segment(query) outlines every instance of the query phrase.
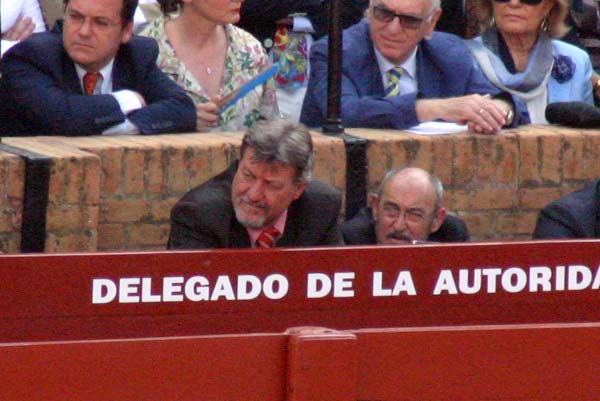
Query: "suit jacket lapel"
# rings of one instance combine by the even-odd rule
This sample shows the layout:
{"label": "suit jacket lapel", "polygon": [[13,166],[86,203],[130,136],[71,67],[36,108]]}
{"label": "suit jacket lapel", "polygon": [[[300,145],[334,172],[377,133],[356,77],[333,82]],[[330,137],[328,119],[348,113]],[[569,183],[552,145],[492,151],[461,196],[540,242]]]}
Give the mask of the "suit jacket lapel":
{"label": "suit jacket lapel", "polygon": [[282,237],[277,241],[276,246],[279,247],[283,247],[296,246],[300,245],[298,242],[298,238],[301,234],[302,222],[298,214],[298,210],[297,201],[293,201],[290,205],[288,209],[287,220],[286,219],[285,229]]}
{"label": "suit jacket lapel", "polygon": [[233,214],[231,220],[231,227],[229,231],[229,248],[251,248],[250,238],[247,231],[245,227],[240,224],[235,217],[235,214]]}
{"label": "suit jacket lapel", "polygon": [[436,64],[430,55],[428,49],[427,41],[423,40],[419,45],[416,56],[418,91],[424,98],[438,98],[441,94],[441,76],[439,72],[436,68]]}
{"label": "suit jacket lapel", "polygon": [[76,71],[74,62],[69,58],[65,50],[63,50],[62,65],[62,77],[65,88],[69,93],[79,94],[83,95],[83,90],[78,76]]}
{"label": "suit jacket lapel", "polygon": [[114,61],[112,74],[113,86],[113,91],[124,89],[130,89],[135,88],[136,84],[134,81],[134,75],[131,70],[131,66],[123,60],[122,51],[119,51],[116,56]]}
{"label": "suit jacket lapel", "polygon": [[363,42],[360,50],[358,47],[351,52],[347,53],[352,56],[345,59],[345,70],[348,76],[355,78],[356,82],[362,82],[358,87],[359,96],[375,96],[380,97],[384,96],[384,88],[379,67],[375,53],[374,46],[370,33],[367,21],[363,20],[359,24],[360,29],[353,29],[347,34],[352,35],[347,42],[359,40]]}
{"label": "suit jacket lapel", "polygon": [[378,77],[376,79],[369,80],[371,86],[368,88],[369,94],[372,93],[376,96],[384,96],[385,94],[383,81],[381,73],[377,59],[373,42],[371,38],[370,32],[367,27],[367,34],[364,36],[367,38],[368,44],[367,50],[369,53],[365,60],[371,60],[372,62],[367,63],[364,68],[364,76]]}

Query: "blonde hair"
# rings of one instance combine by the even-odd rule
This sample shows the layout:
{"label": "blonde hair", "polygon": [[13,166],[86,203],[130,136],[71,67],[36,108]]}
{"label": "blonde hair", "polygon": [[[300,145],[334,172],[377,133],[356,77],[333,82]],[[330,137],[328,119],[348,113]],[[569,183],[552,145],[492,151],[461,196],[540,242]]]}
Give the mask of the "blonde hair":
{"label": "blonde hair", "polygon": [[[569,28],[564,22],[569,10],[569,5],[568,0],[550,0],[554,3],[545,21],[545,28],[550,36],[554,38],[559,38],[563,36],[568,32]],[[483,13],[487,16],[487,20],[482,22],[486,23],[487,26],[491,26],[493,22],[493,15],[492,0],[482,0],[480,3]]]}

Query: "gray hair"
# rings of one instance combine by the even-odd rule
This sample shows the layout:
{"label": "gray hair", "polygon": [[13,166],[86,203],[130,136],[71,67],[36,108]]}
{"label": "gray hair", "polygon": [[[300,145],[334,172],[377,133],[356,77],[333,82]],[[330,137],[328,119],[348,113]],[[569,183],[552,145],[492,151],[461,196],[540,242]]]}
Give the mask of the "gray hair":
{"label": "gray hair", "polygon": [[[428,0],[430,1],[432,5],[430,13],[441,9],[441,0]],[[369,4],[372,5],[373,1],[374,0],[369,0]]]}
{"label": "gray hair", "polygon": [[259,120],[251,127],[247,131],[243,139],[241,149],[241,157],[243,157],[245,150],[249,147],[254,150],[254,161],[259,162],[265,162],[270,164],[277,163],[288,165],[296,169],[296,182],[308,182],[311,178],[314,157],[313,152],[313,145],[311,136],[308,130],[304,125],[293,123],[281,118],[267,120]]}
{"label": "gray hair", "polygon": [[384,189],[389,180],[401,173],[405,173],[411,170],[418,172],[426,176],[430,184],[434,190],[435,195],[434,212],[436,212],[443,207],[444,191],[443,185],[438,177],[420,168],[416,167],[403,167],[390,170],[385,175],[377,190],[377,194],[378,198],[381,198]]}

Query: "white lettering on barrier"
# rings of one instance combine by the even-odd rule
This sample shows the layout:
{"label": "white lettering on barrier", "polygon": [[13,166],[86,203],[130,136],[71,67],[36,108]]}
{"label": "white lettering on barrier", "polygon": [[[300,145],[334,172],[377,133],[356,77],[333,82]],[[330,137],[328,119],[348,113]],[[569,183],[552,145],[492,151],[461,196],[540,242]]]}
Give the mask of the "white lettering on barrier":
{"label": "white lettering on barrier", "polygon": [[119,281],[119,303],[139,303],[139,296],[135,294],[139,293],[140,278],[124,278]]}
{"label": "white lettering on barrier", "polygon": [[307,298],[322,298],[326,296],[330,293],[332,286],[331,280],[328,275],[321,273],[309,273],[307,277]]}
{"label": "white lettering on barrier", "polygon": [[400,271],[397,276],[393,289],[387,288],[383,288],[383,273],[377,271],[373,273],[373,280],[372,295],[375,297],[399,296],[401,292],[405,292],[409,295],[413,296],[417,294],[416,288],[413,281],[410,271]]}
{"label": "white lettering on barrier", "polygon": [[264,281],[263,288],[263,292],[267,298],[274,300],[281,299],[287,295],[289,288],[289,283],[286,277],[280,274],[274,274],[267,276]]}
{"label": "white lettering on barrier", "polygon": [[594,275],[589,267],[583,265],[571,265],[567,266],[557,266],[554,270],[546,266],[532,266],[528,270],[518,267],[511,267],[504,270],[497,268],[469,269],[460,269],[456,278],[452,270],[446,269],[440,271],[433,291],[433,295],[475,294],[481,292],[485,283],[485,292],[491,294],[496,293],[499,288],[508,293],[517,293],[526,290],[533,292],[541,291],[545,292],[554,291],[579,291],[587,289],[595,290],[600,289],[600,266]]}
{"label": "white lettering on barrier", "polygon": [[309,273],[307,276],[307,290],[306,294],[307,298],[322,298],[328,296],[333,288],[333,297],[335,298],[354,297],[353,281],[355,277],[355,272],[339,272],[333,274],[333,282],[327,274],[319,273]]}
{"label": "white lettering on barrier", "polygon": [[[289,280],[283,274],[271,274],[262,279],[249,273],[236,276],[219,275],[213,283],[206,277],[198,275],[187,278],[182,276],[164,277],[156,281],[150,277],[127,277],[114,280],[106,278],[96,278],[92,280],[92,304],[108,304],[115,301],[122,304],[139,303],[222,301],[242,301],[253,300],[262,297],[273,300],[283,299],[288,293],[290,286]],[[553,268],[542,266],[498,268],[494,267],[451,270],[447,269],[440,270],[432,294],[436,296],[442,295],[473,294],[481,293],[494,294],[501,290],[507,293],[596,290],[600,289],[600,265],[595,271],[584,265],[558,265]],[[356,272],[338,272],[330,274],[320,273],[308,273],[306,277],[306,298],[315,299],[331,296],[335,298],[351,298],[355,296],[354,283]],[[386,297],[402,295],[417,296],[417,290],[410,270],[401,270],[396,275],[393,287],[385,287],[384,272],[375,270],[372,275],[371,297]]]}
{"label": "white lettering on barrier", "polygon": [[183,289],[182,286],[184,282],[184,277],[165,277],[163,280],[163,289],[162,296],[163,302],[182,302],[184,298],[182,293]]}
{"label": "white lettering on barrier", "polygon": [[[252,275],[241,275],[237,277],[237,287],[235,292],[229,276],[222,275],[217,278],[212,293],[209,280],[203,276],[193,276],[187,279],[183,277],[162,277],[162,290],[153,293],[153,279],[148,277],[140,278],[123,278],[116,280],[97,278],[92,280],[92,304],[107,304],[116,300],[120,303],[145,303],[168,302],[182,302],[187,300],[192,302],[226,300],[249,300],[258,298],[262,294],[268,299],[277,300],[286,296],[289,290],[289,283],[286,277],[280,274],[271,274],[262,281],[257,277]],[[340,287],[343,294],[347,293],[348,289],[345,283]]]}
{"label": "white lettering on barrier", "polygon": [[92,294],[92,304],[104,304],[112,302],[115,298],[117,293],[117,288],[115,284],[112,280],[108,279],[93,279]]}

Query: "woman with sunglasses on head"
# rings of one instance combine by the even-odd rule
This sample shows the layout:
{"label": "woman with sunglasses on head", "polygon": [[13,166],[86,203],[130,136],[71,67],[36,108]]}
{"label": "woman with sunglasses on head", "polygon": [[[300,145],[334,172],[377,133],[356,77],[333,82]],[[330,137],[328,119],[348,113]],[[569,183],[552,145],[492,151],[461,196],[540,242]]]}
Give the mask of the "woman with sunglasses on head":
{"label": "woman with sunglasses on head", "polygon": [[245,31],[233,25],[239,21],[241,7],[243,0],[159,0],[164,15],[150,22],[139,34],[157,39],[159,47],[158,67],[184,88],[197,107],[197,131],[239,131],[249,127],[260,118],[270,118],[279,115],[276,99],[274,82],[272,78],[255,88],[234,104],[227,106],[227,99],[245,84],[270,66],[269,59],[259,41]]}
{"label": "woman with sunglasses on head", "polygon": [[481,36],[468,41],[472,53],[487,78],[500,89],[507,91],[518,97],[526,103],[532,123],[546,123],[545,109],[548,103],[570,101],[582,101],[593,104],[592,87],[591,82],[592,68],[589,56],[585,51],[556,39],[562,36],[568,30],[563,22],[568,12],[569,6],[567,0],[482,0],[481,5],[488,18],[490,28]]}

